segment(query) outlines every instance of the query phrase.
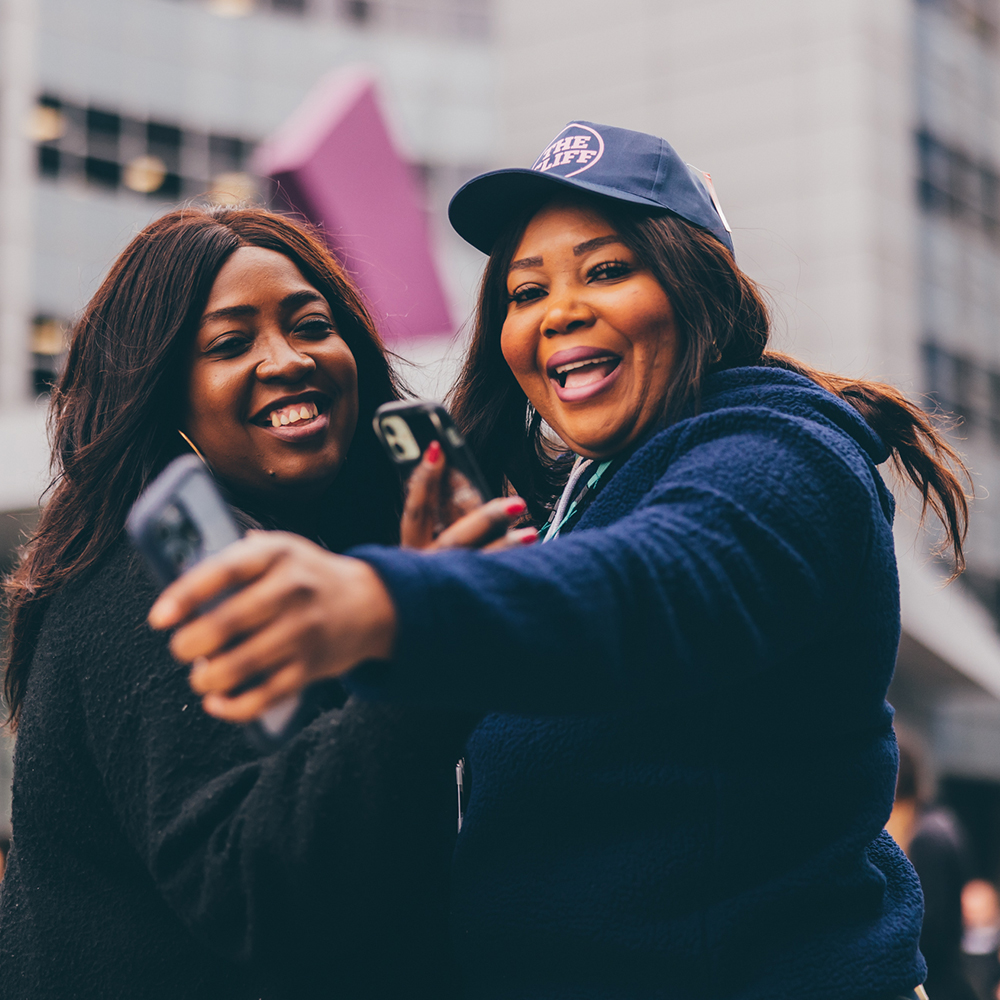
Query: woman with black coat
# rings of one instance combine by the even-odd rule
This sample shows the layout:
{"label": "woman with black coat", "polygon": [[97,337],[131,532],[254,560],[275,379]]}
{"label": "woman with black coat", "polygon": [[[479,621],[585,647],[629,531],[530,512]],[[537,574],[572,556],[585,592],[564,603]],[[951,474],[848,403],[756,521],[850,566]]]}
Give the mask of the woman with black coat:
{"label": "woman with black coat", "polygon": [[375,407],[398,396],[397,383],[361,298],[321,242],[303,228],[265,211],[187,209],[166,215],[139,234],[122,254],[75,328],[65,372],[52,398],[57,478],[23,562],[8,583],[11,658],[6,671],[6,697],[16,729],[12,853],[0,890],[0,999],[151,998],[448,997],[456,987],[447,936],[447,875],[456,830],[455,767],[473,720],[471,715],[371,706],[328,688],[331,708],[281,749],[261,757],[244,732],[205,715],[163,638],[144,623],[156,591],[122,533],[127,511],[146,484],[176,455],[193,448],[205,459],[245,524],[287,528],[335,551],[363,541],[393,543],[398,539],[399,482],[370,429]]}

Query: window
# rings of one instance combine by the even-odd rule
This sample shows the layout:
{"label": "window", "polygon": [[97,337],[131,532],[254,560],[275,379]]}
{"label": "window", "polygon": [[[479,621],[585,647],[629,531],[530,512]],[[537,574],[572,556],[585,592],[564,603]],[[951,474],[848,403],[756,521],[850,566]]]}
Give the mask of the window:
{"label": "window", "polygon": [[84,162],[84,173],[87,180],[95,185],[115,189],[121,182],[121,166],[115,161],[92,156],[87,156]]}
{"label": "window", "polygon": [[[76,105],[48,93],[39,98],[29,129],[37,144],[37,168],[39,176],[51,181],[75,181],[109,192],[123,189],[164,200],[177,200],[205,195],[216,201],[218,178],[225,178],[226,191],[238,189],[246,199],[254,197],[257,187],[245,170],[254,145],[245,138],[185,129],[176,123],[132,118],[109,109]],[[222,200],[233,200],[228,194]]]}
{"label": "window", "polygon": [[155,156],[164,162],[168,170],[176,172],[180,170],[180,160],[183,141],[183,133],[179,127],[149,120],[146,124],[147,151],[150,155]]}
{"label": "window", "polygon": [[[490,36],[492,0],[199,0],[219,17],[238,18],[263,13],[313,18],[317,20],[338,20],[352,25],[407,32],[481,40]],[[981,3],[996,2],[1000,0],[976,0]]]}
{"label": "window", "polygon": [[38,169],[41,176],[50,177],[55,177],[59,174],[61,162],[59,150],[48,146],[40,146],[38,149]]}
{"label": "window", "polygon": [[979,229],[993,237],[1000,235],[1000,174],[991,164],[979,162],[961,150],[943,143],[925,129],[916,134],[918,157],[918,198],[923,209],[928,213],[946,215],[965,225]]}
{"label": "window", "polygon": [[372,13],[370,3],[366,0],[344,0],[343,7],[344,13],[347,19],[356,23],[362,24],[368,22]]}
{"label": "window", "polygon": [[54,385],[62,366],[66,349],[66,324],[55,317],[43,315],[35,316],[32,326],[30,346],[33,360],[32,369],[32,386],[36,396],[48,393]]}
{"label": "window", "polygon": [[923,347],[926,381],[931,398],[940,409],[958,418],[964,431],[970,435],[987,432],[992,443],[1000,449],[1000,371],[992,370],[980,364],[969,355],[944,349],[933,342],[926,342]]}
{"label": "window", "polygon": [[213,175],[238,171],[242,169],[243,165],[248,158],[250,150],[246,143],[237,138],[217,135],[211,135],[208,140],[211,170]]}

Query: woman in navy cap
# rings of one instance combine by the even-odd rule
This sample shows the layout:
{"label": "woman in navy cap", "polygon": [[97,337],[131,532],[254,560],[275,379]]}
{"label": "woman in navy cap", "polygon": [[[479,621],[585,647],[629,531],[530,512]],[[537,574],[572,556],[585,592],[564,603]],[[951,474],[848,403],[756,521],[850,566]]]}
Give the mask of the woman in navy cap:
{"label": "woman in navy cap", "polygon": [[[453,867],[453,929],[471,998],[625,997],[860,1000],[922,995],[921,894],[914,871],[883,828],[892,804],[897,755],[887,694],[899,636],[898,588],[892,534],[893,500],[876,467],[890,461],[941,518],[959,571],[967,510],[957,457],[918,408],[889,386],[823,374],[767,350],[769,318],[760,293],[735,264],[730,234],[707,177],[691,170],[661,138],[577,121],[561,131],[530,170],[502,170],[470,181],[453,199],[450,218],[464,237],[489,255],[470,354],[454,395],[455,412],[496,491],[518,490],[548,544],[495,554],[455,551],[432,555],[371,545],[337,557],[288,536],[260,536],[244,541],[168,590],[150,617],[159,628],[175,625],[213,593],[243,583],[247,589],[175,634],[173,652],[184,660],[206,657],[191,676],[210,713],[243,721],[312,678],[335,675],[369,698],[470,708],[486,713],[466,747],[472,787]],[[262,687],[240,693],[243,680],[270,674]]]}

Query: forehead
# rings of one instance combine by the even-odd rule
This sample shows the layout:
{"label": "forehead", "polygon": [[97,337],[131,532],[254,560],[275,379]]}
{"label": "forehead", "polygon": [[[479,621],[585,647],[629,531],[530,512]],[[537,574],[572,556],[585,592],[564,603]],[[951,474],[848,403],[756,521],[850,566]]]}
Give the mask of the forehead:
{"label": "forehead", "polygon": [[265,302],[272,299],[280,299],[295,291],[314,289],[301,273],[295,263],[281,253],[258,247],[241,247],[232,254],[220,270],[211,289],[205,313],[234,305]]}
{"label": "forehead", "polygon": [[592,239],[615,234],[615,228],[597,208],[588,204],[568,200],[551,202],[539,210],[528,223],[517,250],[514,255],[515,260],[526,256],[544,255],[546,246],[552,251],[559,249],[570,248]]}

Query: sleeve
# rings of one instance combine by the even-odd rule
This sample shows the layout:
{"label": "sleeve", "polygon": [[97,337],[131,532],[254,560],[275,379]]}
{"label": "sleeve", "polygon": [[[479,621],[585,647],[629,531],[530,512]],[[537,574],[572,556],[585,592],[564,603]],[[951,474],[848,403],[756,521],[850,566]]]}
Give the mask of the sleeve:
{"label": "sleeve", "polygon": [[87,737],[107,798],[120,826],[165,901],[199,941],[224,958],[278,969],[285,984],[322,964],[324,978],[371,984],[381,973],[376,958],[408,965],[415,982],[423,973],[446,977],[448,968],[447,881],[456,828],[455,768],[474,720],[471,716],[367,704],[351,698],[341,710],[328,712],[273,755],[257,757],[240,729],[205,716],[187,683],[187,669],[170,658],[165,639],[145,626],[145,613],[156,594],[144,581],[114,566],[91,584],[82,599],[89,627],[72,644]]}
{"label": "sleeve", "polygon": [[489,711],[553,713],[599,710],[676,692],[678,685],[714,685],[733,672],[758,672],[800,648],[841,608],[864,563],[876,515],[891,535],[877,503],[872,471],[855,447],[853,467],[830,441],[793,419],[771,414],[745,414],[702,418],[652,477],[634,508],[608,527],[579,529],[549,544],[495,554],[451,550],[430,555],[369,546],[352,551],[378,571],[396,603],[399,625],[395,659],[391,664],[363,665],[347,676],[347,687],[368,697],[459,705]]}

